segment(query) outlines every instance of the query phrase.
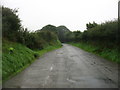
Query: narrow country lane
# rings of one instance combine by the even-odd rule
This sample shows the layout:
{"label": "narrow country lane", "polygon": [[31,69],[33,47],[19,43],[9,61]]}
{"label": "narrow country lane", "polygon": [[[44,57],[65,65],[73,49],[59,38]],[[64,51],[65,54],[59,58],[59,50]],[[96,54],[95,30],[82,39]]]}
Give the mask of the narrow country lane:
{"label": "narrow country lane", "polygon": [[32,64],[27,68],[23,71],[14,77],[3,84],[3,88],[117,88],[118,86],[118,68],[116,63],[111,62],[93,54],[86,52],[78,48],[67,44],[63,44],[63,47],[57,50],[47,53],[41,57]]}

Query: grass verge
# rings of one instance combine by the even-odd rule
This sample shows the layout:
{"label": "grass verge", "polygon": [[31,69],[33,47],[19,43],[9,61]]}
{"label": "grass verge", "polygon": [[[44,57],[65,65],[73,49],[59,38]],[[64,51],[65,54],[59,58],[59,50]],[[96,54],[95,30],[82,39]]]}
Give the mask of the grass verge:
{"label": "grass verge", "polygon": [[[61,44],[57,44],[53,46],[48,46],[45,48],[41,50],[34,51],[21,44],[13,42],[7,41],[8,40],[3,40],[2,51],[3,52],[2,55],[2,81],[3,83],[7,80],[14,76],[23,70],[36,60],[36,58],[37,58],[42,55],[50,51],[57,49],[61,47]],[[8,49],[13,48],[13,51],[12,52]]]}
{"label": "grass verge", "polygon": [[37,54],[38,52],[40,56],[41,56],[48,52],[56,49],[61,48],[61,45],[57,45],[59,46],[49,46],[45,48],[42,50],[37,51]]}
{"label": "grass verge", "polygon": [[86,51],[93,53],[102,57],[108,60],[114,61],[115,62],[120,63],[120,53],[117,48],[110,48],[112,49],[108,48],[101,48],[103,47],[96,45],[98,46],[95,46],[91,44],[82,42],[78,43],[76,43],[70,42],[72,43],[67,43],[72,45],[78,47]]}

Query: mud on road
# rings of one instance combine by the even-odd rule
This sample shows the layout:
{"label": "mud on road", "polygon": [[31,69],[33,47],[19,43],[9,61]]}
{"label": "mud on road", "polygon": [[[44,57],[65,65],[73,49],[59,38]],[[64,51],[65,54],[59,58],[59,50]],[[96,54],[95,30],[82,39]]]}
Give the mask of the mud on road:
{"label": "mud on road", "polygon": [[32,64],[27,68],[23,71],[14,77],[3,84],[3,88],[117,88],[118,86],[118,66],[117,64],[90,53],[84,51],[78,48],[67,44],[63,44],[63,47],[57,50],[47,53],[41,57]]}

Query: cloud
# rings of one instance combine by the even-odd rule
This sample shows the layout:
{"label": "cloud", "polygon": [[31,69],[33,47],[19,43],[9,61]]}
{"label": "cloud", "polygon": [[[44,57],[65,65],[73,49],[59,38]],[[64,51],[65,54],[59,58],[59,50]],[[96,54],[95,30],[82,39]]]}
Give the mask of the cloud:
{"label": "cloud", "polygon": [[117,2],[119,1],[115,0],[2,0],[3,5],[7,6],[11,8],[19,8],[19,17],[20,17],[22,21],[22,25],[26,27],[31,30],[35,30],[39,29],[48,24],[57,25],[55,26],[63,25],[67,26],[70,30],[80,30],[82,31],[86,29],[86,23],[95,21],[95,22],[99,23],[103,22],[107,20],[111,20],[115,18],[117,18],[118,13]]}

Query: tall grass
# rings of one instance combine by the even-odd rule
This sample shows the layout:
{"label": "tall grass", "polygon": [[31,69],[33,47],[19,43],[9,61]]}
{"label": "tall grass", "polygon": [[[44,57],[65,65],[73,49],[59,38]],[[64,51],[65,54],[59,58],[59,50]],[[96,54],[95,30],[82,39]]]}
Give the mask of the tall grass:
{"label": "tall grass", "polygon": [[104,58],[115,62],[120,63],[120,53],[117,48],[110,48],[112,49],[108,48],[103,48],[99,45],[96,46],[89,43],[82,42],[78,43],[72,43],[74,42],[70,43],[68,43],[74,46],[78,47],[84,50],[95,54],[100,56]]}
{"label": "tall grass", "polygon": [[[35,59],[34,54],[35,52],[28,48],[20,44],[7,41],[3,41],[3,45],[2,52],[3,50],[2,59],[2,67],[3,65],[2,70],[2,79],[5,80],[10,76],[18,72],[19,72],[19,70],[23,69],[25,66],[29,64]],[[10,53],[9,49],[10,47],[14,48],[13,53]]]}
{"label": "tall grass", "polygon": [[[21,44],[17,43],[4,40],[3,41],[3,45],[2,52],[3,50],[2,61],[2,67],[3,65],[2,70],[2,78],[3,82],[7,80],[13,76],[20,72],[25,68],[31,64],[36,58],[44,54],[49,51],[54,50],[61,47],[61,44],[57,44],[54,46],[48,46],[45,48],[41,50],[34,51]],[[10,47],[14,48],[13,52],[10,52],[9,49]]]}

